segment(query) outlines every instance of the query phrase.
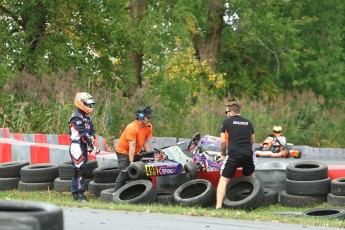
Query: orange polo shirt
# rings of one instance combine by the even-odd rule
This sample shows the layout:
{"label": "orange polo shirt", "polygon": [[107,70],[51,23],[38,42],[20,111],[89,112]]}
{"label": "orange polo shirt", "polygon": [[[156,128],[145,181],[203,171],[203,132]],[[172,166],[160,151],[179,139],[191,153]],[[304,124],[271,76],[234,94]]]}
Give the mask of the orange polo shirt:
{"label": "orange polo shirt", "polygon": [[136,144],[135,153],[136,155],[140,153],[143,147],[145,140],[146,140],[152,137],[152,125],[147,126],[143,127],[141,126],[139,120],[134,120],[133,122],[127,125],[124,131],[121,135],[117,144],[116,148],[116,152],[117,152],[128,155],[129,151],[129,145],[128,141],[132,140],[136,140]]}

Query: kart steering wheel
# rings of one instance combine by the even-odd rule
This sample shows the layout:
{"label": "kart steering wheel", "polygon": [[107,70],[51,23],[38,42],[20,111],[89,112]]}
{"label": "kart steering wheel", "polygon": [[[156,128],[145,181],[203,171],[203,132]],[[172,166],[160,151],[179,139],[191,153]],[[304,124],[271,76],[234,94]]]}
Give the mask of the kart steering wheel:
{"label": "kart steering wheel", "polygon": [[187,149],[190,151],[195,148],[195,145],[196,147],[200,139],[200,133],[198,132],[195,134],[194,134],[188,145]]}

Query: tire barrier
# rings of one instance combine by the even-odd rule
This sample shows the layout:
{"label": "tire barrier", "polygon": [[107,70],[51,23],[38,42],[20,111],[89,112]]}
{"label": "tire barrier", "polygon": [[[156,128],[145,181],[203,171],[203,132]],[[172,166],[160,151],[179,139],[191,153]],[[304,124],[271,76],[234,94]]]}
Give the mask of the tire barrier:
{"label": "tire barrier", "polygon": [[61,208],[57,206],[50,204],[41,202],[25,201],[9,200],[11,201],[4,200],[0,200],[0,215],[10,213],[10,215],[17,219],[21,219],[24,223],[23,217],[28,217],[32,219],[27,221],[32,223],[30,224],[33,225],[32,218],[36,218],[40,225],[40,229],[49,230],[63,230],[64,228],[63,217],[63,213]]}
{"label": "tire barrier", "polygon": [[20,177],[20,172],[22,167],[29,165],[29,161],[13,161],[15,162],[10,162],[0,163],[0,191],[2,191],[18,189],[18,185],[21,178]]}
{"label": "tire barrier", "polygon": [[[229,181],[227,185],[225,197],[223,203],[224,207],[232,209],[240,209],[244,210],[249,211],[253,210],[260,206],[264,198],[264,190],[262,186],[259,181],[255,177],[249,176],[242,176]],[[242,191],[246,191],[250,189],[251,193],[245,199],[241,200],[236,200],[236,195]]]}
{"label": "tire barrier", "polygon": [[151,181],[147,180],[136,180],[126,184],[116,191],[113,195],[113,202],[116,203],[142,203],[146,204],[153,203],[156,199],[157,193]]}
{"label": "tire barrier", "polygon": [[58,168],[57,164],[53,164],[47,163],[45,164],[41,164],[29,165],[22,167],[20,171],[21,179],[18,184],[18,190],[21,191],[32,191],[53,190],[54,188],[54,181],[58,176],[59,178],[58,172]]}
{"label": "tire barrier", "polygon": [[323,203],[327,200],[326,196],[302,196],[292,195],[285,192],[287,191],[283,191],[280,195],[280,203],[282,206],[291,207],[302,208],[315,206]]}
{"label": "tire barrier", "polygon": [[[328,176],[328,168],[326,164],[322,162],[314,161],[302,161],[297,163],[290,163],[287,167],[286,191],[284,191],[284,200],[281,196],[281,205],[285,206],[294,207],[307,207],[316,205],[326,201],[327,199],[327,195],[330,191],[330,186],[331,180]],[[299,203],[291,201],[292,198],[299,201]]]}
{"label": "tire barrier", "polygon": [[345,177],[338,177],[340,178],[333,179],[331,182],[331,191],[327,196],[327,202],[332,205],[335,206],[345,206]]}
{"label": "tire barrier", "polygon": [[119,170],[118,167],[100,167],[93,170],[93,178],[95,183],[115,183],[116,180],[119,174]]}
{"label": "tire barrier", "polygon": [[174,193],[174,200],[177,204],[185,206],[195,206],[208,207],[214,205],[215,205],[216,197],[216,192],[210,181],[202,179],[196,179],[188,181],[179,187],[178,187]]}
{"label": "tire barrier", "polygon": [[[72,181],[71,179],[67,180],[63,180],[59,177],[54,180],[54,191],[61,193],[66,192],[71,192],[71,187]],[[85,179],[85,191],[88,191],[88,186],[92,179]]]}

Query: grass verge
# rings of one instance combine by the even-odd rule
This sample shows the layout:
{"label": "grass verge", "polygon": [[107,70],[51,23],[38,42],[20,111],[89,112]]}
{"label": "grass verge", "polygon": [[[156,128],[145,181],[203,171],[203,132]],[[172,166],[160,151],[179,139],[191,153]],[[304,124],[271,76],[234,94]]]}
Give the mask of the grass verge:
{"label": "grass verge", "polygon": [[296,208],[284,207],[279,204],[268,207],[260,207],[250,212],[228,209],[216,210],[213,208],[189,207],[184,207],[176,205],[166,205],[156,203],[147,205],[121,204],[109,203],[101,201],[98,197],[86,193],[90,203],[85,204],[76,202],[72,200],[70,193],[58,193],[54,191],[30,192],[24,192],[16,190],[4,191],[0,192],[0,200],[30,200],[50,203],[62,207],[89,208],[111,210],[116,210],[140,212],[155,213],[171,214],[195,216],[213,217],[218,218],[235,219],[270,222],[278,223],[299,224],[309,226],[315,226],[330,227],[345,228],[345,221],[340,219],[332,218],[303,217],[284,215],[277,215],[273,212],[302,212],[310,209],[319,208],[331,208],[330,204],[326,203],[315,207],[301,208]]}

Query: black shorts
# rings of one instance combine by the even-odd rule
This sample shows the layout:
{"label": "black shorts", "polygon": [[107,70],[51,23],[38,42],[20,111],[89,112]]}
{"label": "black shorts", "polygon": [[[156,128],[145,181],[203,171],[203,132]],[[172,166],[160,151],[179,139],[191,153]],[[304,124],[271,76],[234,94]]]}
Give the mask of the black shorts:
{"label": "black shorts", "polygon": [[237,154],[229,156],[228,154],[221,168],[221,175],[226,178],[230,178],[234,177],[236,172],[237,168],[242,167],[242,173],[244,176],[248,176],[252,174],[255,170],[255,168],[253,160],[253,155],[249,156],[241,154]]}

